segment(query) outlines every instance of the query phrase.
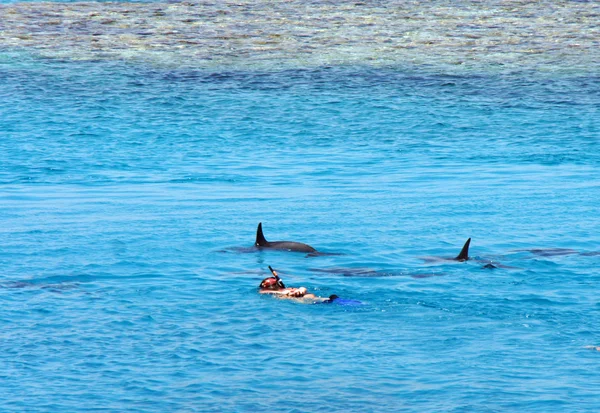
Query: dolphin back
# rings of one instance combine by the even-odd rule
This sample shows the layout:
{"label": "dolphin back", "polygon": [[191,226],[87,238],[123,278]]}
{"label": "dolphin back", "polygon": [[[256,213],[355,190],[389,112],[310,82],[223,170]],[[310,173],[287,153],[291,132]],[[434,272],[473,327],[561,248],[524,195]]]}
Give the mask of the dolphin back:
{"label": "dolphin back", "polygon": [[280,250],[285,250],[290,251],[311,253],[318,252],[314,248],[309,245],[302,243],[298,242],[286,241],[273,241],[275,242],[270,242],[264,247]]}
{"label": "dolphin back", "polygon": [[314,248],[309,245],[302,243],[298,242],[286,241],[276,241],[270,242],[265,239],[262,228],[262,223],[259,223],[258,226],[256,236],[255,246],[280,250],[286,250],[291,251],[312,253],[317,252]]}

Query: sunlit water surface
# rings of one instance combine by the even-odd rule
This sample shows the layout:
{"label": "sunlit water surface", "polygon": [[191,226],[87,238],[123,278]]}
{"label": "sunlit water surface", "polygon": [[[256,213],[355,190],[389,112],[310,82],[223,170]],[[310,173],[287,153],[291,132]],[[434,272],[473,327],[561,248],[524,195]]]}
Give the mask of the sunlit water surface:
{"label": "sunlit water surface", "polygon": [[[437,52],[424,48],[431,63],[369,60],[361,51],[353,61],[319,63],[316,54],[304,61],[284,47],[279,55],[248,52],[248,65],[225,54],[212,64],[189,57],[178,62],[170,47],[155,56],[124,53],[87,55],[76,39],[70,45],[8,44],[4,36],[0,66],[0,411],[256,412],[291,411],[401,412],[596,411],[600,408],[599,352],[585,347],[600,344],[598,287],[600,256],[600,79],[593,71],[597,50],[579,58],[560,45],[557,50],[573,60],[515,60],[500,70],[482,51],[458,72],[447,71],[452,44],[436,60]],[[267,265],[277,268],[287,285],[304,286],[322,296],[337,295],[362,301],[363,306],[305,305],[258,295],[256,286],[268,273]],[[311,256],[301,253],[251,250],[259,221],[268,240],[296,240],[335,255]],[[430,261],[426,257],[454,257],[471,236],[470,262]],[[68,7],[117,7],[134,9],[140,5],[115,3],[75,4]],[[2,6],[32,10],[35,2]],[[39,7],[60,9],[65,4],[47,3]],[[33,33],[29,22],[16,31]],[[573,2],[573,10],[594,5]],[[567,1],[555,6],[568,11]],[[450,17],[461,19],[459,8]]]}

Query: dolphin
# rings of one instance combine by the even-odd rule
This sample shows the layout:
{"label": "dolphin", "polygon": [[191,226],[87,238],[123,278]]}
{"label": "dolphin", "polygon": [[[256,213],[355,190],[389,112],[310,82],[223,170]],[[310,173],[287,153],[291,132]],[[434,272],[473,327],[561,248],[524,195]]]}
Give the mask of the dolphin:
{"label": "dolphin", "polygon": [[317,253],[317,250],[311,246],[303,243],[288,241],[276,241],[270,242],[266,240],[263,234],[262,227],[262,223],[259,223],[257,229],[255,245],[258,248],[266,248],[278,250],[282,250],[299,252],[312,253]]}
{"label": "dolphin", "polygon": [[600,251],[593,251],[595,252],[590,252],[582,253],[579,255],[586,256],[596,256],[600,255]]}
{"label": "dolphin", "polygon": [[535,255],[544,257],[561,256],[574,254],[578,254],[576,250],[565,248],[549,248],[545,249],[534,249],[526,250]]}
{"label": "dolphin", "polygon": [[375,270],[377,269],[358,267],[359,268],[343,267],[336,267],[332,268],[323,269],[319,268],[310,268],[309,270],[314,272],[334,274],[346,277],[374,278],[397,277],[409,276],[413,278],[428,278],[428,277],[444,275],[444,273],[416,273],[397,271]]}
{"label": "dolphin", "polygon": [[465,243],[460,253],[455,257],[426,257],[422,258],[424,261],[429,263],[443,261],[459,261],[457,262],[473,261],[485,264],[480,268],[485,269],[492,270],[500,268],[505,269],[520,269],[522,268],[505,265],[500,263],[495,260],[488,259],[477,257],[472,257],[468,256],[471,239],[470,237]]}
{"label": "dolphin", "polygon": [[502,264],[495,260],[491,259],[484,259],[476,258],[475,261],[484,264],[481,268],[484,269],[493,270],[501,268],[502,269],[516,270],[520,270],[523,268]]}
{"label": "dolphin", "polygon": [[460,253],[455,257],[446,258],[444,257],[426,257],[422,259],[426,262],[447,261],[453,261],[464,262],[470,259],[468,255],[471,238],[469,238],[465,243]]}
{"label": "dolphin", "polygon": [[583,252],[579,252],[573,249],[567,248],[538,248],[534,249],[527,249],[513,250],[516,252],[529,252],[536,256],[547,257],[561,256],[572,255],[577,254],[581,256],[596,256],[600,255],[600,251]]}

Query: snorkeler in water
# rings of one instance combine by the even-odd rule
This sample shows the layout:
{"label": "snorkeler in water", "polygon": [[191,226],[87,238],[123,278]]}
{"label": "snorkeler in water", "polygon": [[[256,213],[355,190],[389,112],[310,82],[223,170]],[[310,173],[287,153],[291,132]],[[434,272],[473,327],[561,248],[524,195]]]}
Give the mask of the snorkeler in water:
{"label": "snorkeler in water", "polygon": [[320,297],[308,292],[305,287],[293,288],[286,287],[281,279],[273,268],[269,265],[269,269],[273,276],[262,280],[259,286],[259,293],[264,294],[270,294],[280,298],[294,299],[301,302],[316,304],[324,303],[322,304],[333,303],[347,305],[351,305],[362,304],[355,300],[345,300],[341,299],[336,295],[332,295],[328,298]]}
{"label": "snorkeler in water", "polygon": [[279,298],[290,298],[304,300],[310,300],[320,302],[327,300],[321,297],[318,297],[311,293],[308,293],[306,287],[292,288],[287,288],[274,269],[269,265],[269,269],[273,275],[272,277],[268,277],[261,281],[259,288],[259,292],[262,294],[271,294]]}

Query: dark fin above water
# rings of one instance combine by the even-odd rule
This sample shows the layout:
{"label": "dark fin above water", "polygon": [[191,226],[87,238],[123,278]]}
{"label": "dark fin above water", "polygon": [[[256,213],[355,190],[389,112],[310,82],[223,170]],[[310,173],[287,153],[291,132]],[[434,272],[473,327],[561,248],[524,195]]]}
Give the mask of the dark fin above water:
{"label": "dark fin above water", "polygon": [[459,254],[455,259],[455,260],[460,261],[466,261],[469,259],[468,255],[469,245],[470,247],[471,238],[469,238],[464,245],[460,253]]}
{"label": "dark fin above water", "polygon": [[262,223],[260,222],[257,229],[255,245],[258,246],[264,246],[268,244],[268,242],[265,238],[263,234],[262,227]]}

